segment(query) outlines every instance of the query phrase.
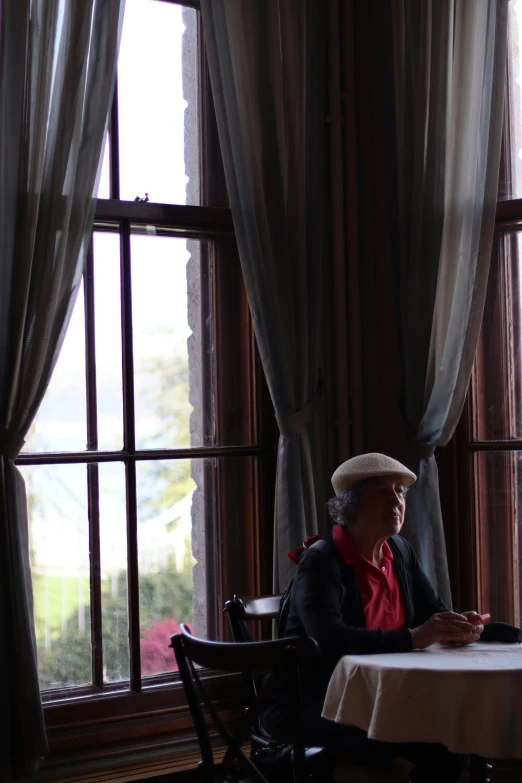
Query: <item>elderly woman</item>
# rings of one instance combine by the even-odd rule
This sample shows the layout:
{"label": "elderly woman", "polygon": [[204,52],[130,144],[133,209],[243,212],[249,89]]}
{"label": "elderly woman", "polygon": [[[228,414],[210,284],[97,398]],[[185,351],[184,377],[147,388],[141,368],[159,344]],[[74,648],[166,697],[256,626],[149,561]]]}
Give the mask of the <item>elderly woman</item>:
{"label": "elderly woman", "polygon": [[[481,617],[475,612],[456,613],[449,611],[435,591],[409,544],[399,535],[404,519],[408,487],[416,481],[416,475],[399,462],[382,454],[364,454],[344,462],[333,474],[332,482],[336,495],[327,503],[334,525],[332,535],[313,544],[300,557],[288,604],[288,612],[279,625],[278,635],[309,635],[319,643],[320,655],[303,673],[303,706],[305,722],[313,743],[328,746],[336,757],[361,763],[380,764],[395,756],[406,757],[416,765],[410,780],[424,783],[457,781],[469,759],[449,752],[443,745],[420,743],[393,744],[370,740],[358,727],[342,726],[321,718],[322,707],[330,677],[340,657],[346,654],[406,652],[443,641],[462,644],[477,640],[483,630]],[[264,715],[263,725],[271,734],[285,738],[285,684],[280,684],[276,691],[274,702]]]}

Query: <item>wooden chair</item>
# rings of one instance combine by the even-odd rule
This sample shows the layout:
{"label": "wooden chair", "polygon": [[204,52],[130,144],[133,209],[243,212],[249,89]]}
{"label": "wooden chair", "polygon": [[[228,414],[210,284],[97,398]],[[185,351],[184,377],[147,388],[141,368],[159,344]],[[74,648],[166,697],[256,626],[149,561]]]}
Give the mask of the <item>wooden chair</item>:
{"label": "wooden chair", "polygon": [[[294,731],[290,751],[285,759],[289,773],[288,780],[297,783],[310,780],[309,771],[313,765],[320,766],[323,748],[304,748],[299,685],[299,662],[317,655],[317,646],[314,640],[304,637],[289,637],[284,639],[262,642],[228,643],[203,640],[193,636],[186,626],[182,625],[180,634],[172,635],[171,641],[191,714],[195,725],[202,758],[198,767],[204,783],[219,783],[239,780],[241,774],[253,783],[270,783],[270,768],[274,769],[273,754],[260,752],[249,758],[243,749],[244,744],[250,741],[252,731],[257,725],[258,714],[266,689],[270,687],[269,681],[260,689],[253,701],[249,701],[244,716],[233,733],[222,720],[213,704],[195,667],[199,666],[225,672],[281,672],[287,679],[289,685],[290,701]],[[202,702],[226,745],[226,751],[220,766],[215,764]]]}

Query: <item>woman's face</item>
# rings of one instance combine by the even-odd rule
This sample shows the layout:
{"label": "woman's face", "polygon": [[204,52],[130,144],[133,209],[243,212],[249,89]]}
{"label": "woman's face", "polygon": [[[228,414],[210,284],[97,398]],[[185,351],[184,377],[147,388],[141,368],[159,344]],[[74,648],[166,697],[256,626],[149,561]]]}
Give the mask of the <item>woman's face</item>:
{"label": "woman's face", "polygon": [[371,531],[376,539],[388,537],[399,533],[403,525],[406,503],[406,487],[402,484],[400,475],[390,475],[368,479],[362,487],[362,493],[355,514],[355,522],[364,525],[365,530]]}

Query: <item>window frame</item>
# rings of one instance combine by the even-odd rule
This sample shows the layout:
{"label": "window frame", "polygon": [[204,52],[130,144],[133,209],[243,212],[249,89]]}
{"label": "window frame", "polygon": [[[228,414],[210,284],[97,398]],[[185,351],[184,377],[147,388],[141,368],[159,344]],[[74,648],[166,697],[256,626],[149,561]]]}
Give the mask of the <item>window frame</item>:
{"label": "window frame", "polygon": [[[243,360],[240,385],[237,377],[227,377],[226,360],[216,386],[223,395],[239,395],[248,417],[243,423],[249,434],[246,446],[203,446],[180,449],[136,450],[128,420],[122,452],[97,451],[96,435],[94,337],[92,330],[93,294],[93,264],[92,239],[84,274],[84,292],[86,319],[86,362],[91,368],[87,382],[88,451],[20,454],[16,465],[83,463],[95,474],[97,462],[123,461],[126,465],[150,458],[241,457],[249,458],[244,508],[240,531],[229,520],[230,504],[238,499],[231,492],[222,471],[216,470],[215,485],[216,500],[212,528],[205,533],[215,551],[220,591],[210,591],[207,600],[213,602],[213,623],[209,628],[209,636],[227,636],[222,610],[224,599],[236,592],[259,594],[271,592],[273,494],[277,443],[275,419],[255,343],[235,240],[219,147],[209,74],[198,12],[200,145],[201,201],[205,206],[173,205],[139,201],[127,202],[115,198],[98,200],[93,231],[120,228],[122,267],[129,266],[129,245],[131,225],[155,225],[178,237],[216,241],[216,268],[227,272],[213,274],[211,284],[215,319],[214,344],[217,352],[231,340],[230,312],[237,312],[237,322],[247,322],[249,327],[239,333]],[[50,752],[40,767],[42,780],[73,764],[113,764],[116,756],[124,760],[129,752],[157,757],[188,754],[196,738],[178,673],[169,673],[147,678],[143,685],[139,670],[139,618],[129,613],[131,644],[131,680],[104,685],[100,657],[93,654],[93,685],[42,691],[42,698]],[[235,717],[239,677],[208,672],[204,674],[214,697],[220,699],[225,719]],[[111,195],[118,195],[119,160],[117,144],[117,84],[110,119]],[[101,633],[101,583],[91,562],[91,606],[94,650]],[[129,540],[129,607],[138,605],[136,524]],[[124,276],[122,283],[123,332],[126,341],[133,339],[129,331],[130,281]],[[90,545],[99,560],[99,532],[89,511]],[[132,365],[124,368],[124,416],[129,407]],[[198,0],[156,0],[199,9]],[[89,506],[96,506],[96,492],[89,493]],[[219,427],[220,399],[216,407]],[[244,567],[246,553],[250,568]]]}
{"label": "window frame", "polygon": [[[448,556],[455,608],[461,611],[470,608],[491,612],[494,617],[520,625],[522,611],[518,556],[518,542],[514,541],[513,511],[507,503],[502,513],[496,512],[500,527],[491,532],[481,521],[489,516],[490,503],[494,502],[479,460],[479,454],[522,452],[522,438],[478,438],[479,411],[485,409],[485,386],[489,385],[497,396],[507,393],[508,404],[504,407],[505,432],[509,432],[508,421],[514,414],[515,397],[520,401],[521,396],[520,381],[506,390],[502,381],[502,373],[486,373],[481,364],[485,324],[487,335],[491,338],[492,319],[486,302],[481,333],[466,399],[457,429],[447,449],[438,453],[438,464],[441,469],[441,499],[448,545]],[[514,308],[512,293],[517,272],[511,262],[511,250],[507,247],[498,251],[503,254],[504,265],[497,272],[494,256],[489,276],[497,275],[494,282],[503,289],[501,320],[504,326],[497,336],[500,361],[512,365],[510,331],[520,328],[521,311]],[[496,253],[497,244],[504,235],[506,246],[517,232],[522,232],[522,198],[497,199],[492,254]],[[510,91],[506,86],[499,183],[509,183],[511,179],[511,111]],[[512,468],[499,468],[498,480],[503,487],[513,483]],[[511,77],[509,60],[506,66],[506,85]],[[505,374],[515,377],[509,368]]]}

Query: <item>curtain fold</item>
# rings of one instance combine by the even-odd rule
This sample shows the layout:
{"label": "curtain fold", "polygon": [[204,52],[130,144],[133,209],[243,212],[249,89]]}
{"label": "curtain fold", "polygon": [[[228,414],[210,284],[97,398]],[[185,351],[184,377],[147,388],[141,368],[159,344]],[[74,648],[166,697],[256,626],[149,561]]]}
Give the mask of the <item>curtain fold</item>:
{"label": "curtain fold", "polygon": [[47,387],[63,341],[80,282],[94,214],[98,173],[114,79],[124,0],[85,0],[67,4],[57,0],[2,0],[0,26],[0,470],[0,626],[3,631],[0,641],[0,687],[3,697],[0,709],[0,780],[7,782],[33,773],[47,748],[37,671],[26,496],[23,478],[14,463]]}
{"label": "curtain fold", "polygon": [[319,366],[322,288],[323,162],[324,95],[321,39],[324,29],[324,9],[320,0],[286,0],[282,2],[260,2],[256,0],[201,0],[201,10],[222,155],[243,272],[258,347],[280,430],[277,465],[274,549],[274,590],[285,588],[292,566],[285,555],[301,543],[306,533],[318,532],[318,481],[321,472],[312,419],[321,389]]}
{"label": "curtain fold", "polygon": [[460,417],[473,364],[483,310],[492,247],[500,157],[507,36],[507,0],[475,2],[468,0],[443,0],[420,2],[413,0],[392,0],[391,11],[394,67],[396,139],[395,189],[389,200],[395,204],[398,228],[394,252],[403,376],[402,408],[410,440],[411,467],[420,477],[409,495],[405,532],[445,601],[451,601],[434,450],[449,441]]}

